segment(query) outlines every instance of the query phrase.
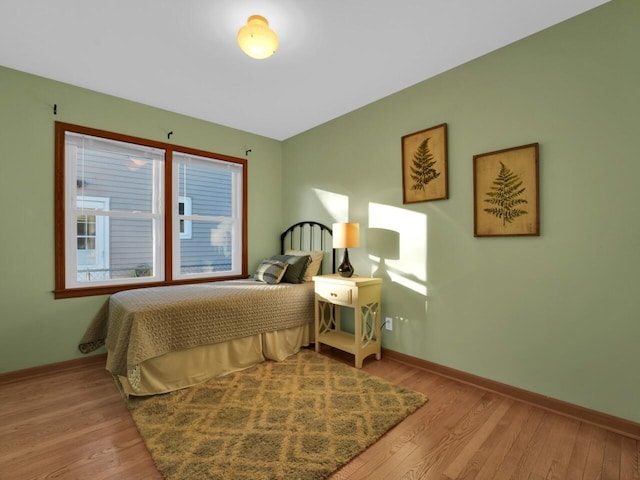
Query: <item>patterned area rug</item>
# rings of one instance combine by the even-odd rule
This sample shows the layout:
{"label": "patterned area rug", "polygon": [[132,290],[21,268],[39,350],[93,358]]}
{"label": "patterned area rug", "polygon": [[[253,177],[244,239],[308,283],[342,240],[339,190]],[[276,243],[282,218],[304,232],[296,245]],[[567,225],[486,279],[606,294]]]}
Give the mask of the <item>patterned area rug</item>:
{"label": "patterned area rug", "polygon": [[171,480],[223,479],[228,480],[298,479],[311,480],[325,478],[373,443],[387,431],[427,401],[426,396],[395,385],[309,350],[304,350],[282,362],[264,362],[250,369],[225,376],[191,388],[153,397],[130,397],[128,405],[134,420],[158,468],[165,478]]}

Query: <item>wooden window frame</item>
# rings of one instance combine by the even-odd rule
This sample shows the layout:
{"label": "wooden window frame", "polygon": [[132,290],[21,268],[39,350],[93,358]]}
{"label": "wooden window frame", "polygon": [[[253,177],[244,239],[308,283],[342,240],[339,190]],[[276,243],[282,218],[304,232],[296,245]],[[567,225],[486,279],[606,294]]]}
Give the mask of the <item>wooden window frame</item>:
{"label": "wooden window frame", "polygon": [[[247,243],[247,207],[248,165],[245,159],[166,143],[103,130],[56,121],[55,128],[54,219],[55,263],[55,287],[53,292],[56,299],[111,294],[124,290],[146,287],[208,282],[242,278],[248,278]],[[66,272],[67,268],[65,246],[66,239],[65,218],[66,179],[65,172],[65,132],[70,132],[151,147],[165,150],[165,175],[163,189],[165,211],[164,216],[164,280],[144,283],[92,286],[76,288],[67,288],[66,283]],[[237,275],[175,280],[173,276],[172,256],[173,240],[171,200],[173,196],[172,187],[172,155],[174,151],[242,165],[241,220],[241,273]]]}

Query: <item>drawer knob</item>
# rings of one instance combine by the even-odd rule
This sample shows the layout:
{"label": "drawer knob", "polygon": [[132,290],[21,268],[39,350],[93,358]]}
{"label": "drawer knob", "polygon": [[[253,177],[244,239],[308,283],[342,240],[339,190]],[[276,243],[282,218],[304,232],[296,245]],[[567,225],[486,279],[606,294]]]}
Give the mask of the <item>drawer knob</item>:
{"label": "drawer knob", "polygon": [[333,297],[337,297],[337,294],[332,292],[329,294]]}

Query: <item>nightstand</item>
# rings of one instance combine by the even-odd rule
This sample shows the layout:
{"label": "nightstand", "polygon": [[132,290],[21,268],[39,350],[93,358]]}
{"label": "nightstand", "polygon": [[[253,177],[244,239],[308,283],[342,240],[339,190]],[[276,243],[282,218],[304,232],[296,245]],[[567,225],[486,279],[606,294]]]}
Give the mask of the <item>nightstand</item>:
{"label": "nightstand", "polygon": [[[325,344],[355,355],[355,368],[362,368],[363,358],[375,353],[377,359],[381,359],[381,343],[380,296],[382,280],[378,278],[355,276],[347,278],[336,274],[314,276],[315,288],[315,350],[319,353],[321,344]],[[340,311],[342,307],[352,308],[354,312],[355,334],[341,331]]]}

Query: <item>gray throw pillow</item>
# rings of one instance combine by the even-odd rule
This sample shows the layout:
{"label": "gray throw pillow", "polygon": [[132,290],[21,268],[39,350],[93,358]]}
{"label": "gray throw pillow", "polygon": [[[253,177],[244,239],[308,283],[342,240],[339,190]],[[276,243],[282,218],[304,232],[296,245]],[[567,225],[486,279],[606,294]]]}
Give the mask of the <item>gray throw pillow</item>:
{"label": "gray throw pillow", "polygon": [[304,282],[304,274],[311,260],[310,256],[282,255],[275,255],[270,258],[273,260],[283,262],[288,264],[288,266],[281,281],[283,282],[299,284]]}

